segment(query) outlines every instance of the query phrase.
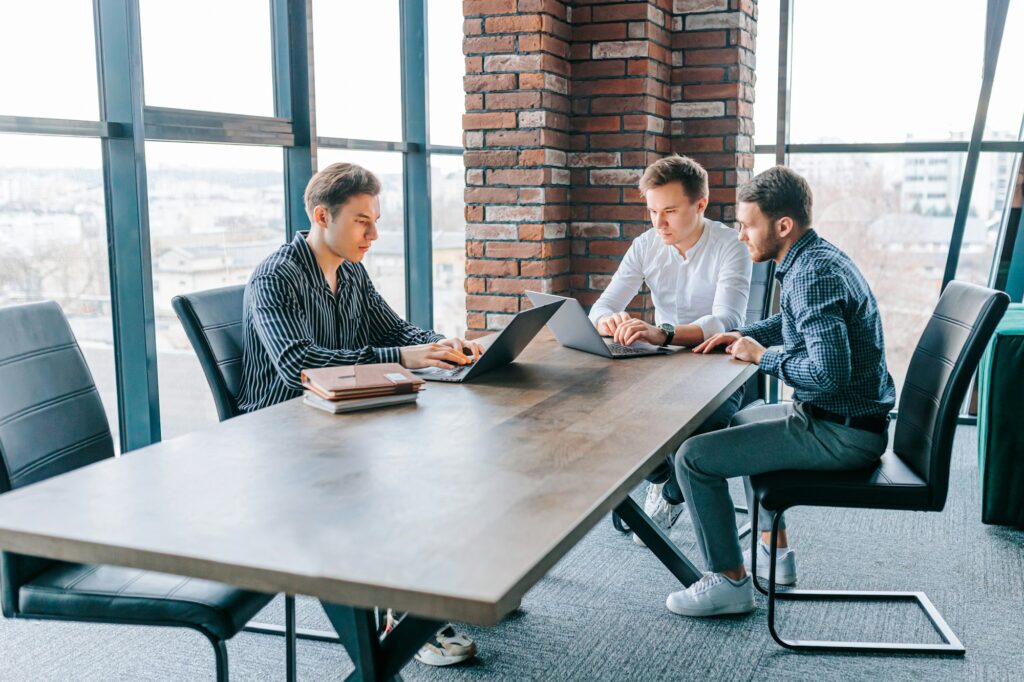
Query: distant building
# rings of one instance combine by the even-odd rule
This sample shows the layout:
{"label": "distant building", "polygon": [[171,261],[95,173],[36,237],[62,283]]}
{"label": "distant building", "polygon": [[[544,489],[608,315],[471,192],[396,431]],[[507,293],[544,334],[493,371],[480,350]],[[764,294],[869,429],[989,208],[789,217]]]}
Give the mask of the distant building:
{"label": "distant building", "polygon": [[[962,152],[947,152],[943,153],[911,153],[905,155],[901,191],[901,207],[902,211],[928,215],[951,215],[955,212],[960,194],[967,154]],[[972,197],[972,214],[984,220],[1001,215],[1005,204],[1013,162],[1014,154],[985,152],[980,156]],[[996,132],[989,135],[987,139],[998,140],[1015,140],[1014,134]],[[964,134],[950,135],[950,141],[966,141]]]}

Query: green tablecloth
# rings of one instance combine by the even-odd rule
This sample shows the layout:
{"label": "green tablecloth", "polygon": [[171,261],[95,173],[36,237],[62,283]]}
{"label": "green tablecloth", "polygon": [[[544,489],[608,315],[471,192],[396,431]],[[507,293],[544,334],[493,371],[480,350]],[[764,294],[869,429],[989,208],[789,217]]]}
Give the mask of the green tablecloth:
{"label": "green tablecloth", "polygon": [[1024,527],[1024,304],[1013,304],[1007,311],[983,356],[979,368],[978,436],[979,440],[979,476],[982,489],[982,519],[984,523]]}

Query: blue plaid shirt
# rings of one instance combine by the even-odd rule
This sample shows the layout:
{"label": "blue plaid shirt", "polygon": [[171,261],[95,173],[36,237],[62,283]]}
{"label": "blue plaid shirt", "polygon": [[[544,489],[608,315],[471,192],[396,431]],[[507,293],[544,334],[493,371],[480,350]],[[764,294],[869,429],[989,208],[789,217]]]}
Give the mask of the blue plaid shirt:
{"label": "blue plaid shirt", "polygon": [[794,388],[794,398],[844,416],[886,415],[895,405],[895,387],[886,365],[882,326],[876,300],[860,271],[845,253],[811,229],[790,248],[776,272],[781,290],[781,313],[738,330],[765,346],[782,345],[783,351],[767,350],[762,357],[759,369]]}

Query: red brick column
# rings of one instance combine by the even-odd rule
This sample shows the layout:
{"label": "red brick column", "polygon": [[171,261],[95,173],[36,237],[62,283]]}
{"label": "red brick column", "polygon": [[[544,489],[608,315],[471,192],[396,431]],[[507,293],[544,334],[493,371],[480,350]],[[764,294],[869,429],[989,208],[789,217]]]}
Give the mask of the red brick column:
{"label": "red brick column", "polygon": [[555,0],[465,0],[465,50],[466,58],[464,136],[466,175],[467,258],[466,273],[468,335],[475,336],[484,330],[502,328],[514,313],[530,303],[522,294],[526,289],[563,293],[568,292],[569,250],[567,223],[569,216],[567,154],[569,142],[569,29],[566,4]]}
{"label": "red brick column", "polygon": [[[572,294],[586,305],[591,305],[605,288],[633,239],[651,226],[637,184],[647,165],[670,152],[671,0],[642,0],[574,7],[572,14],[573,40],[570,54],[572,62],[571,90],[573,109],[570,166],[572,170],[572,280]],[[629,308],[638,314],[653,314],[648,295],[638,295]]]}
{"label": "red brick column", "polygon": [[711,195],[706,215],[710,218],[727,222],[734,222],[737,187],[750,178],[754,162],[753,150],[754,54],[756,26],[756,6],[753,0],[676,0],[675,34],[673,44],[676,49],[673,83],[672,129],[673,151],[693,157],[708,170]]}
{"label": "red brick column", "polygon": [[[637,184],[645,166],[672,151],[692,156],[708,168],[711,191],[710,218],[733,221],[736,190],[753,168],[753,53],[756,9],[752,0],[465,0],[466,108],[464,134],[466,177],[468,335],[503,327],[514,313],[530,304],[521,294],[527,289],[572,294],[588,305],[598,298],[632,240],[650,226]],[[651,315],[650,298],[641,294],[629,308],[637,314]]]}

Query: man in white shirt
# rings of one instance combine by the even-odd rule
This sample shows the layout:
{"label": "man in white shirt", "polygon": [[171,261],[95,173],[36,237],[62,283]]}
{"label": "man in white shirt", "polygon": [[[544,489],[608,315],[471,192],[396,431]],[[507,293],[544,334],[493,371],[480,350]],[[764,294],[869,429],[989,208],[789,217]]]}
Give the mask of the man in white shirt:
{"label": "man in white shirt", "polygon": [[[623,258],[607,289],[593,306],[589,315],[599,332],[626,346],[640,340],[657,345],[695,346],[717,334],[738,328],[744,323],[753,264],[735,229],[704,217],[709,195],[707,171],[691,158],[675,155],[661,159],[647,168],[639,184],[654,228],[636,238]],[[681,513],[682,494],[674,475],[672,456],[647,478],[650,484],[644,507],[646,513],[667,532]],[[725,428],[740,405],[743,395],[742,387],[705,421],[693,435]],[[654,326],[624,311],[645,282],[650,290],[655,308]],[[635,534],[634,541],[643,544]]]}

